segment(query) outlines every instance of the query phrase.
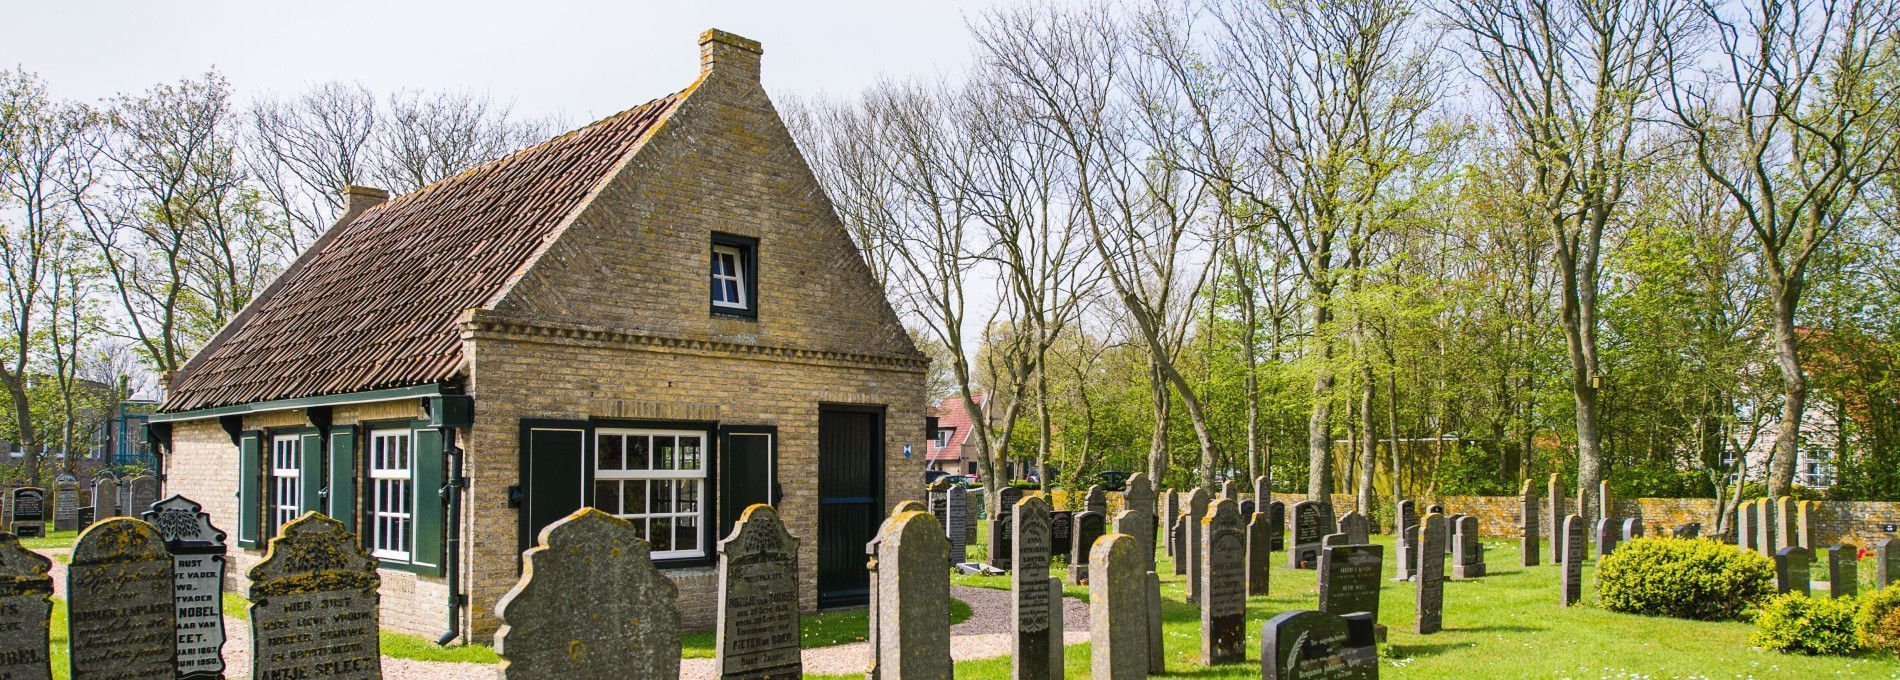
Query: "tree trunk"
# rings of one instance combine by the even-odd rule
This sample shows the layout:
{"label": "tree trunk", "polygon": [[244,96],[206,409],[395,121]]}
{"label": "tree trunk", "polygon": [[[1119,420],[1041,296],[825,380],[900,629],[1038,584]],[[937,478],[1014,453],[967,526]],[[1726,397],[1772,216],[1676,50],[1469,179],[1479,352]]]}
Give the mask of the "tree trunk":
{"label": "tree trunk", "polygon": [[1369,364],[1363,371],[1364,386],[1361,395],[1361,404],[1359,409],[1360,427],[1362,431],[1357,506],[1358,511],[1364,516],[1371,517],[1372,513],[1374,490],[1374,469],[1376,465],[1376,448],[1377,440],[1373,415],[1375,404],[1375,393],[1374,382],[1375,378]]}
{"label": "tree trunk", "polygon": [[1167,434],[1171,404],[1166,383],[1161,374],[1158,359],[1150,356],[1150,367],[1151,397],[1154,406],[1153,413],[1153,426],[1149,459],[1149,473],[1155,484],[1160,485],[1169,467],[1169,450]]}
{"label": "tree trunk", "polygon": [[1309,475],[1307,493],[1309,500],[1328,501],[1332,493],[1331,412],[1330,395],[1335,379],[1331,364],[1332,345],[1322,328],[1329,318],[1322,294],[1315,292],[1316,301],[1312,310],[1314,342],[1318,344],[1318,366],[1315,371],[1312,407],[1308,425]]}
{"label": "tree trunk", "polygon": [[1800,429],[1805,410],[1808,387],[1801,365],[1798,340],[1794,323],[1795,308],[1799,297],[1799,281],[1785,281],[1774,298],[1775,308],[1775,359],[1780,370],[1783,389],[1783,402],[1777,437],[1770,461],[1768,480],[1768,492],[1771,497],[1787,496],[1791,491],[1800,443]]}
{"label": "tree trunk", "polygon": [[23,465],[27,486],[40,487],[39,452],[30,403],[26,392],[23,372],[5,378],[5,385],[13,404],[18,436],[18,444],[23,454]]}

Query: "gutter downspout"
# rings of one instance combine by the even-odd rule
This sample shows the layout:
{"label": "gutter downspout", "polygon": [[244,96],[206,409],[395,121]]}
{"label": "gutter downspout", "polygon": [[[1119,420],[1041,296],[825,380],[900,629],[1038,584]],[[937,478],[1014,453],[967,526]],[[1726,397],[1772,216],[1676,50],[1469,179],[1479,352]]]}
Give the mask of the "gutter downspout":
{"label": "gutter downspout", "polygon": [[464,453],[455,443],[456,427],[444,428],[445,445],[449,466],[449,477],[439,493],[446,502],[449,515],[446,563],[448,598],[447,631],[435,641],[443,647],[461,637],[460,615],[467,598],[460,592],[459,573],[459,556],[461,544],[461,489],[466,488],[467,482],[463,474]]}

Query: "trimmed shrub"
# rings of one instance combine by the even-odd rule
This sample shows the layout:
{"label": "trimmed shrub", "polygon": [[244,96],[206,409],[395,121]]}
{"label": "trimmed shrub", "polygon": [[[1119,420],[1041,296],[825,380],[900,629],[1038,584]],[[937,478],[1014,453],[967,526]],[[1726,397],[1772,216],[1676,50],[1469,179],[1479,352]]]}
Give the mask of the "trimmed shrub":
{"label": "trimmed shrub", "polygon": [[1626,542],[1600,561],[1596,576],[1599,603],[1613,611],[1701,620],[1727,620],[1740,618],[1744,611],[1773,593],[1773,562],[1761,555],[1710,540],[1649,537]]}
{"label": "trimmed shrub", "polygon": [[1855,629],[1856,605],[1853,598],[1812,597],[1798,592],[1779,595],[1771,599],[1759,610],[1756,620],[1758,630],[1750,639],[1751,643],[1765,650],[1816,655],[1852,655],[1862,650]]}
{"label": "trimmed shrub", "polygon": [[1900,655],[1900,583],[1862,596],[1859,611],[1856,617],[1856,626],[1859,642],[1866,647]]}

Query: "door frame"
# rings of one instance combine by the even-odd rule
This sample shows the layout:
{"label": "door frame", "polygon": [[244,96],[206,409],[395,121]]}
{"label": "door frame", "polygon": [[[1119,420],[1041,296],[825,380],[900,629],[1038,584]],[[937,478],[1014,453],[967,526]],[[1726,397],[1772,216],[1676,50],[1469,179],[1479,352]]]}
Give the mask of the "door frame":
{"label": "door frame", "polygon": [[[818,407],[816,442],[819,448],[816,458],[818,468],[814,481],[814,495],[818,506],[823,506],[822,471],[824,456],[822,448],[823,416],[828,413],[849,413],[875,416],[872,439],[876,469],[872,479],[870,535],[874,540],[885,516],[885,502],[887,494],[888,450],[886,440],[888,413],[888,406],[881,404],[862,404],[819,402]],[[854,597],[827,603],[820,583],[816,594],[820,608],[860,606],[867,600]],[[826,528],[823,521],[815,522],[815,529],[817,554],[822,558]],[[876,588],[876,583],[870,583],[869,588]],[[814,565],[815,569],[821,570],[820,565]]]}
{"label": "door frame", "polygon": [[[729,436],[766,436],[768,465],[766,485],[767,503],[778,510],[783,497],[779,472],[780,456],[779,452],[780,436],[777,425],[754,425],[733,424],[718,426],[716,447],[720,456],[725,454]],[[735,524],[746,508],[734,507],[732,516],[726,517],[723,505],[717,509],[719,516],[715,530],[717,541],[726,538],[724,528],[729,518]],[[726,501],[725,476],[721,475],[716,482],[719,486],[717,497],[722,504]]]}

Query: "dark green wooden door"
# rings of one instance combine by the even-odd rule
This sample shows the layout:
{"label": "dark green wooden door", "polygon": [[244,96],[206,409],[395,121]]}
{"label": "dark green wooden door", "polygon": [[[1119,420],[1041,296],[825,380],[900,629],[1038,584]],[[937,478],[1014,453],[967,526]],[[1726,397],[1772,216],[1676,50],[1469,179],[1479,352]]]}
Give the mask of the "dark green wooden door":
{"label": "dark green wooden door", "polygon": [[776,504],[778,496],[775,447],[777,431],[770,427],[729,426],[721,429],[718,471],[720,482],[720,537],[726,537],[745,509],[754,504]]}
{"label": "dark green wooden door", "polygon": [[520,512],[520,544],[522,551],[534,546],[542,529],[581,508],[584,503],[587,472],[587,431],[584,425],[533,424],[523,426],[521,448],[521,482],[516,499]]}
{"label": "dark green wooden door", "polygon": [[818,597],[820,606],[848,606],[867,602],[869,586],[865,549],[882,518],[883,475],[883,411],[881,407],[827,406],[820,410],[818,482],[819,509],[818,536]]}

